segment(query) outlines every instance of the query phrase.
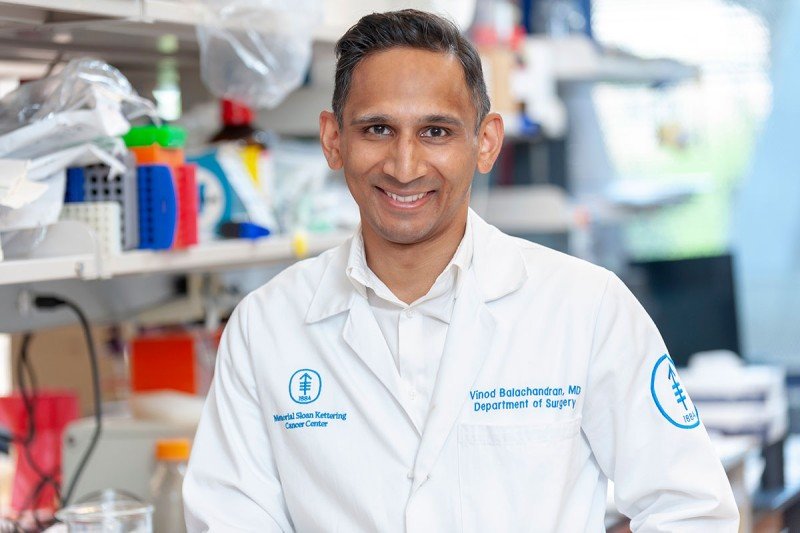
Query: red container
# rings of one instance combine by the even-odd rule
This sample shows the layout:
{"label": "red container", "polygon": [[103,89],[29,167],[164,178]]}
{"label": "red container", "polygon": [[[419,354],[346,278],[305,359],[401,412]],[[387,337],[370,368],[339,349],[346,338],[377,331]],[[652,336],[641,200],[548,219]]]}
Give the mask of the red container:
{"label": "red container", "polygon": [[[41,470],[61,483],[61,452],[62,434],[68,423],[78,418],[79,412],[79,404],[77,395],[71,391],[51,390],[38,390],[33,396],[35,427],[34,439],[29,445],[30,455]],[[11,506],[13,510],[19,512],[28,509],[43,509],[55,511],[57,502],[55,488],[48,483],[33,500],[32,495],[40,481],[40,477],[31,465],[21,445],[15,442],[16,460]],[[0,424],[6,427],[18,438],[26,438],[28,430],[28,416],[21,396],[16,393],[11,396],[0,398]]]}
{"label": "red container", "polygon": [[156,333],[136,338],[131,341],[131,391],[136,392],[148,392],[162,390],[172,390],[194,394],[198,393],[195,344],[194,338],[189,333]]}
{"label": "red container", "polygon": [[198,243],[198,208],[199,196],[196,181],[196,165],[190,164],[184,164],[173,168],[174,172],[178,202],[178,215],[174,248],[186,248]]}

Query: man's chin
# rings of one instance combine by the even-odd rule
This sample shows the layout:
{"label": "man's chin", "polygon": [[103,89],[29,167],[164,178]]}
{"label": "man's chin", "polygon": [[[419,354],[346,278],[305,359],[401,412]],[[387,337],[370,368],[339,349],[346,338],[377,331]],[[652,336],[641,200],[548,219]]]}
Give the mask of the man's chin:
{"label": "man's chin", "polygon": [[389,226],[373,225],[374,231],[378,237],[390,243],[400,245],[413,245],[430,239],[434,232],[435,225],[431,224],[422,227],[406,225],[395,225]]}

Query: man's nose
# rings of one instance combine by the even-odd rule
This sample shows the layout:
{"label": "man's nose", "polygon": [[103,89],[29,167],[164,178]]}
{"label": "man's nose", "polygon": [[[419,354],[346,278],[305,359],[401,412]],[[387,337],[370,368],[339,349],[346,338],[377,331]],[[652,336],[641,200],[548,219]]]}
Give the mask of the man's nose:
{"label": "man's nose", "polygon": [[383,170],[386,174],[391,176],[401,183],[409,183],[425,175],[427,166],[424,160],[424,155],[414,135],[399,135],[391,145],[386,156]]}

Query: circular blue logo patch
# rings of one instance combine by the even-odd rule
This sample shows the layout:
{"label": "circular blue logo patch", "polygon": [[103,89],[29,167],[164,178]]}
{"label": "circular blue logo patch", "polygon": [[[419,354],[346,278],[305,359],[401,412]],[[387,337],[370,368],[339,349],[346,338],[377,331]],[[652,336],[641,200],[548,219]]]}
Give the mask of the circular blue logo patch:
{"label": "circular blue logo patch", "polygon": [[322,385],[322,381],[318,372],[310,369],[299,369],[291,377],[289,383],[289,393],[292,400],[297,403],[302,404],[306,404],[311,403],[318,399],[321,392]]}
{"label": "circular blue logo patch", "polygon": [[700,423],[698,411],[686,393],[680,381],[671,358],[666,354],[659,358],[653,369],[651,379],[651,393],[656,406],[662,415],[673,425],[682,429],[691,429],[697,427]]}

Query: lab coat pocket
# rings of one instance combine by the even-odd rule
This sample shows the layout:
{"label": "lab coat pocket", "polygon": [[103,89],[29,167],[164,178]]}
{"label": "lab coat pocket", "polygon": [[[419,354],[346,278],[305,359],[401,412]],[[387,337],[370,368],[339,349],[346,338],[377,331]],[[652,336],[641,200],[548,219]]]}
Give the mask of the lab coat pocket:
{"label": "lab coat pocket", "polygon": [[544,532],[555,530],[562,507],[563,493],[572,469],[570,464],[579,439],[580,417],[568,420],[545,424],[511,425],[478,425],[466,424],[458,426],[459,476],[463,532],[503,531]]}

